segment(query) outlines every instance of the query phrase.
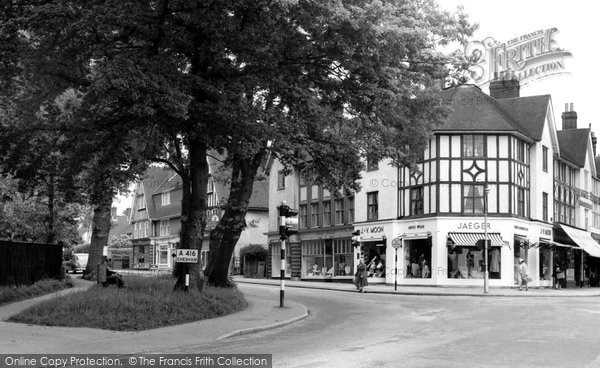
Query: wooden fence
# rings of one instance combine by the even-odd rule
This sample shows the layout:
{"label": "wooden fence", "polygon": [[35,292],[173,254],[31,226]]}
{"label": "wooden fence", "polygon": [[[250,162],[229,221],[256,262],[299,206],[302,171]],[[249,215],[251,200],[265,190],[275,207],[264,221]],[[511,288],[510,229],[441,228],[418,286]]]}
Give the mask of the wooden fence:
{"label": "wooden fence", "polygon": [[58,279],[60,276],[60,270],[62,262],[62,246],[57,244],[22,243],[18,242],[0,241],[0,285],[30,285],[41,279],[48,278]]}

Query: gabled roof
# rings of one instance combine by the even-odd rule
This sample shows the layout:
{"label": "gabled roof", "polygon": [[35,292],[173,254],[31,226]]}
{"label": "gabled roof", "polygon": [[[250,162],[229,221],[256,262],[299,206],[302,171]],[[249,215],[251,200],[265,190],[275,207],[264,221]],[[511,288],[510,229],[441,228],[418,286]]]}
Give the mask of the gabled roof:
{"label": "gabled roof", "polygon": [[486,94],[477,86],[466,84],[446,89],[442,93],[442,98],[446,104],[450,106],[452,110],[444,124],[433,130],[438,131],[474,131],[517,132],[533,140],[541,139],[550,100],[550,95],[501,99],[496,99]]}
{"label": "gabled roof", "polygon": [[538,96],[500,99],[496,101],[521,125],[525,128],[530,138],[531,138],[537,141],[541,140],[544,126],[544,124],[550,101],[550,95],[540,95]]}
{"label": "gabled roof", "polygon": [[146,204],[146,208],[148,213],[148,218],[152,219],[156,218],[156,209],[152,200],[152,196],[159,187],[175,173],[167,167],[150,166],[146,171],[142,180],[144,192],[144,199]]}
{"label": "gabled roof", "polygon": [[161,183],[157,187],[152,194],[155,194],[167,192],[172,190],[179,189],[182,187],[182,182],[181,177],[174,172],[169,170],[170,172],[167,178]]}
{"label": "gabled roof", "polygon": [[588,142],[590,131],[590,129],[571,129],[561,130],[557,132],[560,150],[560,156],[565,159],[580,167],[585,167],[585,161],[588,148]]}

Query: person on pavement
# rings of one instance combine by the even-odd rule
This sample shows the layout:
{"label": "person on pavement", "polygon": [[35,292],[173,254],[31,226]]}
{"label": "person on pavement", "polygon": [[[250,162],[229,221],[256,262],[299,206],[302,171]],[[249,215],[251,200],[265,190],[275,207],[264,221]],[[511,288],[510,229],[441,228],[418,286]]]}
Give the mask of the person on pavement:
{"label": "person on pavement", "polygon": [[518,270],[521,282],[519,288],[520,292],[522,289],[524,285],[527,292],[528,288],[528,278],[529,278],[527,265],[522,258],[519,258],[519,266]]}
{"label": "person on pavement", "polygon": [[365,292],[364,287],[368,286],[368,280],[367,282],[368,273],[368,269],[363,259],[360,259],[358,266],[357,264],[357,269],[354,282],[359,293],[360,292]]}

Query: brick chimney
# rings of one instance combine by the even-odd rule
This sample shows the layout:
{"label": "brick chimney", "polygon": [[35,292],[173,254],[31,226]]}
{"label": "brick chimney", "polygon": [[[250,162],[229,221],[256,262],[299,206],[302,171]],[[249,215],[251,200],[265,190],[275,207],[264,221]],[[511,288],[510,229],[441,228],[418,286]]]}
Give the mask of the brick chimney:
{"label": "brick chimney", "polygon": [[494,80],[491,81],[489,88],[490,92],[490,96],[496,99],[513,98],[520,97],[520,84],[515,75],[514,71],[510,70],[499,73],[499,78],[497,72],[494,73]]}
{"label": "brick chimney", "polygon": [[569,103],[565,103],[565,111],[561,114],[562,120],[562,128],[563,130],[570,129],[577,129],[577,114],[574,110],[574,105],[573,103],[567,104]]}
{"label": "brick chimney", "polygon": [[[597,139],[594,133],[595,132],[591,132],[591,137],[593,152],[595,158],[597,154],[596,152],[597,140]],[[590,125],[590,130],[591,128],[591,123]]]}

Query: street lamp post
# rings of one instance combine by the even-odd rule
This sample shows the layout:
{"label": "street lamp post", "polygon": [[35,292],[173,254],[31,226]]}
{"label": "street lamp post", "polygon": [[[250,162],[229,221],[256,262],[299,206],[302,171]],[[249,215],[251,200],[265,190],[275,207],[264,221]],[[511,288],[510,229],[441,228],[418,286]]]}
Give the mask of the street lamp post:
{"label": "street lamp post", "polygon": [[489,293],[489,280],[488,259],[488,223],[487,218],[488,206],[487,201],[488,203],[488,194],[490,190],[486,182],[484,190],[484,263],[485,267],[484,280],[484,293]]}
{"label": "street lamp post", "polygon": [[399,237],[392,240],[392,245],[395,250],[395,275],[394,286],[394,290],[397,291],[397,281],[398,267],[397,254],[398,250],[402,245],[402,238]]}

